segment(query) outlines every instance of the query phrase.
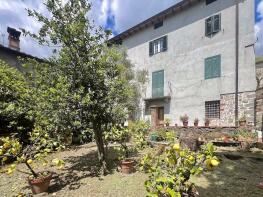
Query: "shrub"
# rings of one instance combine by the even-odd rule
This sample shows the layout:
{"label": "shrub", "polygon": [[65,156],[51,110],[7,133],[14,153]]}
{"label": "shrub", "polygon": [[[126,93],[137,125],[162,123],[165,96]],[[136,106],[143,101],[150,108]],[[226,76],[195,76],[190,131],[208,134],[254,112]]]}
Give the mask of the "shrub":
{"label": "shrub", "polygon": [[1,134],[13,132],[22,135],[21,138],[25,138],[26,131],[31,131],[33,127],[33,123],[28,117],[27,113],[30,109],[30,97],[28,84],[22,74],[16,69],[11,67],[4,62],[0,60],[0,130]]}
{"label": "shrub", "polygon": [[128,128],[130,133],[133,138],[134,142],[135,143],[137,148],[141,149],[146,147],[148,143],[147,142],[147,136],[150,128],[150,124],[148,122],[144,121],[135,121],[130,123]]}
{"label": "shrub", "polygon": [[214,147],[212,143],[210,143],[202,147],[202,151],[197,153],[191,151],[187,149],[183,150],[181,149],[179,144],[174,144],[162,154],[159,156],[151,154],[145,155],[141,162],[141,169],[149,174],[149,179],[145,182],[145,186],[148,194],[148,196],[172,196],[170,197],[179,196],[191,195],[191,193],[194,188],[194,184],[190,180],[191,176],[200,174],[206,169],[211,170],[215,167],[219,165],[219,161],[214,155]]}

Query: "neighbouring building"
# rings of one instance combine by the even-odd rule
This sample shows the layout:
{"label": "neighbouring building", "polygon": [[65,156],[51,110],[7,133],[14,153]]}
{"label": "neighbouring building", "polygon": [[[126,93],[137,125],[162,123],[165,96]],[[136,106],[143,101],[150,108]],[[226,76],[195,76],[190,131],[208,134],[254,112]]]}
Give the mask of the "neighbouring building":
{"label": "neighbouring building", "polygon": [[165,118],[171,118],[172,124],[182,125],[179,118],[186,113],[190,118],[188,124],[192,125],[195,118],[200,120],[202,126],[205,118],[211,119],[211,126],[235,126],[239,118],[245,114],[249,123],[254,126],[255,120],[256,77],[254,45],[255,41],[254,26],[254,0],[182,0],[181,2],[127,30],[112,38],[109,42],[121,45],[127,49],[128,56],[137,70],[147,69],[149,79],[143,100],[140,115],[142,119],[151,121],[152,126],[163,124]]}
{"label": "neighbouring building", "polygon": [[256,59],[256,76],[257,82],[256,99],[255,105],[256,111],[256,128],[259,130],[263,131],[263,57],[259,57],[257,58]]}
{"label": "neighbouring building", "polygon": [[23,69],[20,63],[19,62],[19,57],[26,58],[32,58],[40,61],[44,61],[43,60],[20,51],[20,38],[21,32],[16,30],[16,29],[8,27],[7,29],[8,35],[8,46],[5,46],[0,44],[0,59],[4,61],[10,65],[16,68],[21,71]]}

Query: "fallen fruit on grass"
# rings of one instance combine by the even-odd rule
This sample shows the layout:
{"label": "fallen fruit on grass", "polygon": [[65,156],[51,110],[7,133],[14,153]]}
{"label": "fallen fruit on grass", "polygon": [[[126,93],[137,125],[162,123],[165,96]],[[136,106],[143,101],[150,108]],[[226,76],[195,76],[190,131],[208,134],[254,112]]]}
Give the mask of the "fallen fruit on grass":
{"label": "fallen fruit on grass", "polygon": [[30,158],[28,161],[27,159],[27,164],[32,164],[33,162],[32,158],[31,160]]}

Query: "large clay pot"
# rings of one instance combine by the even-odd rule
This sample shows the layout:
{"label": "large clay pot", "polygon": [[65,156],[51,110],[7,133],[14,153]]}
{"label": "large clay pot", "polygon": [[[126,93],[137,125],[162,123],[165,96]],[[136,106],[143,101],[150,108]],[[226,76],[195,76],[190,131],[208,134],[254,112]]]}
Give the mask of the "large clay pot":
{"label": "large clay pot", "polygon": [[41,177],[32,179],[28,178],[28,182],[30,186],[33,193],[33,194],[37,194],[41,193],[46,192],[50,184],[50,182],[52,178],[52,174],[50,172],[49,175],[45,176],[46,177]]}
{"label": "large clay pot", "polygon": [[127,174],[129,174],[135,171],[135,168],[134,167],[135,161],[131,159],[126,159],[122,161],[121,162],[121,169],[122,173]]}

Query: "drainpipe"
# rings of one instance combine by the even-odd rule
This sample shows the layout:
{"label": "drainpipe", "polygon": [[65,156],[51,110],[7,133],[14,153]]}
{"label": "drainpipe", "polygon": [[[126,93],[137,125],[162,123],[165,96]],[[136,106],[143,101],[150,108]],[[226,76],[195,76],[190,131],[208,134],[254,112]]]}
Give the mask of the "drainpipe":
{"label": "drainpipe", "polygon": [[236,42],[236,58],[235,77],[235,126],[238,126],[238,100],[239,84],[238,85],[239,77],[239,0],[237,0],[236,5],[236,36],[235,34]]}

